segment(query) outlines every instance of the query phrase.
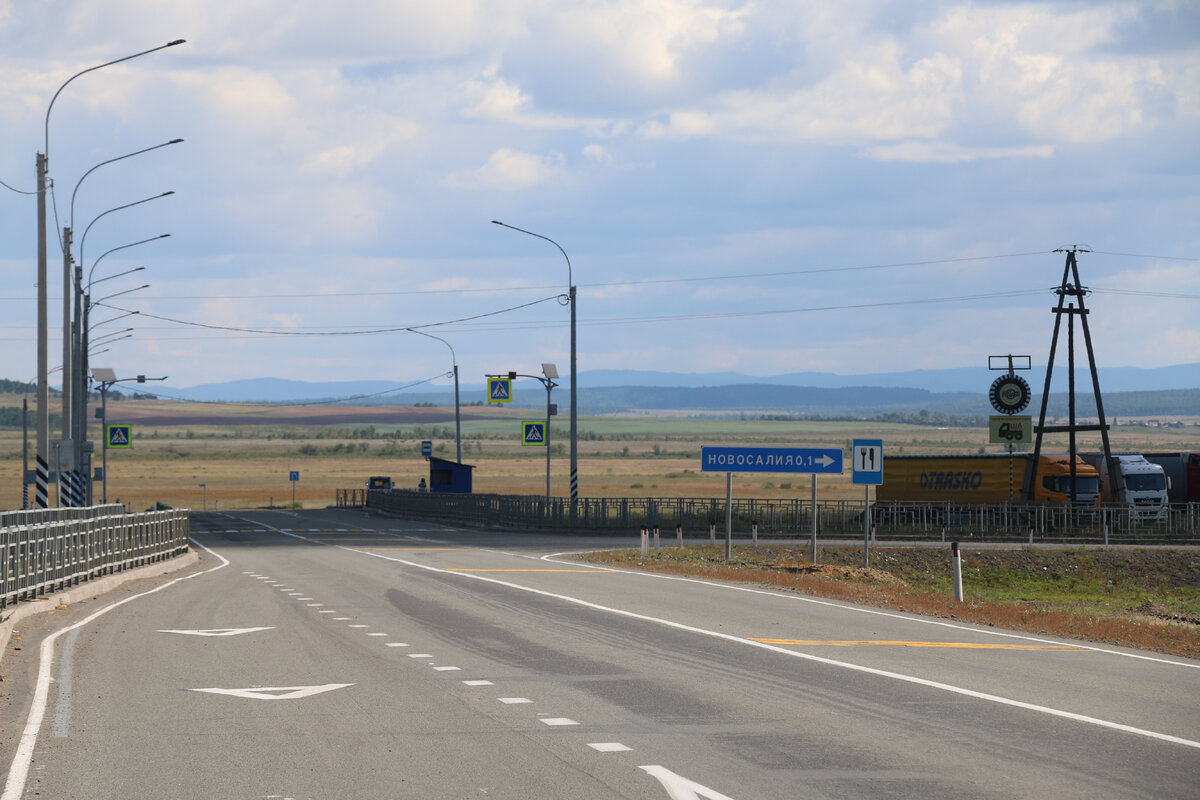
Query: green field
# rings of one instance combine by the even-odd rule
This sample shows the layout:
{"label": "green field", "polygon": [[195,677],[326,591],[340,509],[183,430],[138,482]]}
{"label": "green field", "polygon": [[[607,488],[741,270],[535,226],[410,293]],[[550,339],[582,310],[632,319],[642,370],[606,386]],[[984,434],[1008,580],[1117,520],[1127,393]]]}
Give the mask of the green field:
{"label": "green field", "polygon": [[[109,421],[133,424],[134,448],[109,452],[109,495],[139,509],[160,501],[176,506],[264,506],[291,503],[293,487],[299,504],[316,508],[333,502],[336,490],[362,488],[369,474],[390,474],[400,486],[415,486],[428,469],[420,454],[420,441],[432,439],[437,457],[455,458],[453,408],[260,406],[233,404],[200,404],[153,400],[109,402]],[[724,495],[724,476],[700,472],[699,454],[702,445],[768,445],[847,448],[854,438],[883,438],[886,453],[1004,452],[1003,446],[987,444],[987,429],[869,421],[772,420],[746,414],[744,418],[628,415],[579,418],[580,492],[587,496],[711,497]],[[536,419],[527,409],[463,408],[463,462],[476,465],[474,485],[478,492],[541,494],[545,491],[545,448],[521,446],[518,436],[521,419]],[[1113,428],[1111,437],[1114,449],[1176,451],[1200,449],[1200,418],[1184,418],[1182,428],[1124,424]],[[0,427],[0,507],[20,507],[21,427]],[[737,475],[734,491],[744,497],[808,499],[808,475]],[[568,431],[565,417],[558,417],[551,430],[552,493],[568,494]],[[819,478],[822,499],[855,499],[862,496],[847,475]],[[1100,449],[1099,435],[1079,435],[1080,449]],[[1047,438],[1045,449],[1066,450],[1066,437]],[[0,397],[0,407],[19,405],[20,397]],[[293,469],[302,475],[294,488],[287,477]],[[99,442],[99,427],[94,424],[90,436]]]}

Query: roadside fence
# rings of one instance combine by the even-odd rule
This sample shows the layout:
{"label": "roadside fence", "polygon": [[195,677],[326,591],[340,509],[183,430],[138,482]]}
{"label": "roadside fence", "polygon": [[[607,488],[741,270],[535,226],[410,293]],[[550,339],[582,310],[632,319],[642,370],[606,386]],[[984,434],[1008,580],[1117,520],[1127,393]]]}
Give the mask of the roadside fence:
{"label": "roadside fence", "polygon": [[[1081,543],[1200,544],[1200,503],[1173,507],[1159,520],[1138,519],[1124,506],[1073,508],[1066,506],[1031,506],[1007,503],[979,506],[938,503],[871,503],[874,540],[918,541],[962,539],[978,541]],[[571,498],[518,495],[422,493],[410,490],[366,490],[364,506],[402,516],[475,526],[632,533],[643,527],[661,527],[662,533],[674,535],[678,527],[688,538],[724,536],[726,515],[725,498]],[[758,537],[800,539],[812,535],[814,514],[818,535],[845,539],[863,537],[865,503],[861,500],[818,500],[815,507],[810,500],[734,498],[731,505],[733,532],[741,537],[757,530]],[[339,490],[339,504],[358,490]]]}
{"label": "roadside fence", "polygon": [[186,508],[129,513],[119,503],[89,507],[0,512],[0,609],[104,575],[141,566],[186,552],[188,548],[189,512]]}

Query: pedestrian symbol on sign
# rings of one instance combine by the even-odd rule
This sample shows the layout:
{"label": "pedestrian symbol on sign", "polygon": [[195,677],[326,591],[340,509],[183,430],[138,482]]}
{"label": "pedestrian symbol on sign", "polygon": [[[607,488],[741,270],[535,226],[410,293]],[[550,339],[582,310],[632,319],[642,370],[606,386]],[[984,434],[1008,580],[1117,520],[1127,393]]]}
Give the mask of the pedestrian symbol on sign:
{"label": "pedestrian symbol on sign", "polygon": [[503,402],[512,402],[511,379],[507,378],[488,378],[488,403]]}
{"label": "pedestrian symbol on sign", "polygon": [[106,439],[107,447],[112,449],[131,448],[131,426],[114,424],[106,426]]}
{"label": "pedestrian symbol on sign", "polygon": [[545,445],[545,422],[526,421],[522,423],[522,444],[527,445],[538,446]]}

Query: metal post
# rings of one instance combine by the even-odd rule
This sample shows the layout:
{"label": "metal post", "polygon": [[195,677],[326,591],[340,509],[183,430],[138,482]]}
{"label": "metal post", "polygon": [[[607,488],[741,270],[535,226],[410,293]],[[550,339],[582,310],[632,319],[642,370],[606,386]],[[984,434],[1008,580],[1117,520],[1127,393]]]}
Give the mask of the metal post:
{"label": "metal post", "polygon": [[864,568],[869,568],[869,559],[871,520],[870,499],[870,484],[864,486],[865,495],[863,519],[864,519]]}
{"label": "metal post", "polygon": [[456,457],[459,464],[462,464],[462,449],[461,426],[460,404],[459,393],[459,374],[457,362],[453,366],[455,390],[455,408],[456,430]]}
{"label": "metal post", "polygon": [[811,474],[811,495],[812,499],[811,528],[811,561],[814,565],[817,560],[817,480],[816,473]]}
{"label": "metal post", "polygon": [[27,397],[23,399],[23,411],[22,415],[23,427],[23,456],[22,479],[22,509],[26,511],[29,507],[28,488],[28,482],[27,477],[29,468],[28,427],[28,402]]}
{"label": "metal post", "polygon": [[108,476],[107,463],[108,438],[106,405],[107,391],[109,387],[109,383],[101,383],[102,411],[101,429],[102,443],[102,469],[103,475],[102,482],[103,486],[102,493],[102,502],[107,505],[107,480]]}
{"label": "metal post", "polygon": [[576,334],[577,295],[576,286],[572,284],[569,288],[570,314],[570,367],[571,373],[570,396],[571,413],[570,418],[570,481],[571,517],[573,522],[576,515],[576,502],[578,495],[578,459],[577,436],[577,379]]}
{"label": "metal post", "polygon": [[552,381],[548,377],[545,381],[547,393],[546,427],[544,439],[544,445],[546,449],[546,498],[547,512],[549,514],[551,498],[551,446],[550,442],[551,436],[551,392],[554,385]]}
{"label": "metal post", "polygon": [[732,472],[727,472],[726,513],[726,536],[725,559],[727,561],[731,560],[732,540]]}
{"label": "metal post", "polygon": [[[74,374],[72,369],[71,302],[73,292],[71,286],[71,261],[72,233],[70,227],[63,227],[63,288],[62,307],[63,311],[62,358],[62,439],[68,440],[73,438],[72,427],[72,385],[74,381]],[[74,505],[73,498],[69,496],[67,505]],[[62,475],[60,475],[60,492],[63,485]],[[60,462],[59,468],[61,473],[62,466]],[[59,505],[64,505],[60,499]],[[70,486],[69,479],[66,484]]]}
{"label": "metal post", "polygon": [[47,169],[46,155],[39,153],[37,157],[37,190],[38,198],[37,221],[37,309],[38,313],[37,334],[37,360],[38,376],[37,399],[36,475],[36,508],[48,508],[49,447],[48,370],[48,294],[47,290],[46,195]]}

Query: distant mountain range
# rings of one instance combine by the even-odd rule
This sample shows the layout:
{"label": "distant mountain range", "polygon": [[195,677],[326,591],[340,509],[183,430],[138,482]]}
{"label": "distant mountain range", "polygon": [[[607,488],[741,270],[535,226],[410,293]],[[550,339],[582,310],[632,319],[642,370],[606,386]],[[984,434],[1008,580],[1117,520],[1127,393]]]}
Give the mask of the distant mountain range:
{"label": "distant mountain range", "polygon": [[[791,373],[768,377],[755,377],[733,372],[705,373],[599,370],[579,373],[580,412],[587,413],[615,413],[620,411],[683,409],[793,413],[797,414],[878,413],[927,409],[962,414],[991,414],[986,395],[991,383],[1000,373],[981,367],[849,375],[819,372]],[[303,382],[271,377],[177,388],[140,386],[136,389],[191,401],[272,403],[337,402],[352,404],[413,405],[417,403],[454,404],[451,387],[398,389],[395,383],[376,381]],[[1173,407],[1191,402],[1192,392],[1176,395],[1177,390],[1200,390],[1200,362],[1150,369],[1131,367],[1106,368],[1099,371],[1100,384],[1106,398],[1122,393],[1137,393],[1147,403],[1146,414],[1179,413],[1164,411],[1164,402]],[[544,407],[543,388],[523,379],[514,387],[514,406]],[[461,401],[465,404],[485,399],[483,383],[460,386]],[[1022,372],[1037,397],[1044,385],[1045,366]],[[1087,369],[1076,370],[1076,394],[1091,396],[1091,378]],[[1066,366],[1056,367],[1051,398],[1065,388]],[[565,408],[569,379],[564,376],[554,399]],[[1142,412],[1114,409],[1116,413],[1128,415]],[[1154,403],[1146,395],[1165,393]]]}

